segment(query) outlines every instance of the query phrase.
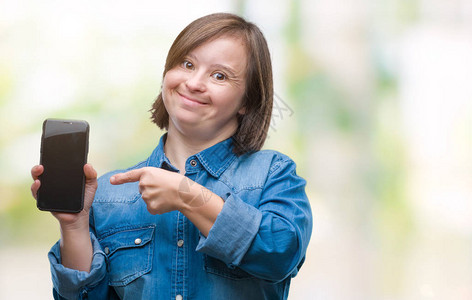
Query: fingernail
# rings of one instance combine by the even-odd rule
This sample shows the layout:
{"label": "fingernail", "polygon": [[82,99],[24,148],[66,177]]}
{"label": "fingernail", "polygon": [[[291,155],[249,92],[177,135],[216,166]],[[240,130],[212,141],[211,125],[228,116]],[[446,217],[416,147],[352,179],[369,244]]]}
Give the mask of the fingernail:
{"label": "fingernail", "polygon": [[110,182],[113,184],[115,182],[115,178],[113,175],[110,179]]}

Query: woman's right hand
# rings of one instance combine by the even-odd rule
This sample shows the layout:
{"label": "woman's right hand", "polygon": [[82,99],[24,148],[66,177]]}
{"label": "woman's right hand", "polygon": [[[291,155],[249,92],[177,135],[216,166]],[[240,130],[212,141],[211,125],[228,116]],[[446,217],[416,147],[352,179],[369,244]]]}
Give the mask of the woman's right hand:
{"label": "woman's right hand", "polygon": [[[60,224],[63,229],[72,228],[70,229],[75,229],[79,226],[88,226],[89,218],[89,211],[93,201],[98,184],[97,183],[97,173],[94,168],[89,163],[84,166],[84,173],[86,177],[86,181],[84,199],[84,208],[81,212],[77,213],[73,213],[53,212],[52,213],[58,220]],[[34,198],[37,199],[37,192],[41,184],[39,177],[44,171],[44,167],[41,165],[35,165],[31,170],[31,174],[34,181],[31,187],[31,191]]]}

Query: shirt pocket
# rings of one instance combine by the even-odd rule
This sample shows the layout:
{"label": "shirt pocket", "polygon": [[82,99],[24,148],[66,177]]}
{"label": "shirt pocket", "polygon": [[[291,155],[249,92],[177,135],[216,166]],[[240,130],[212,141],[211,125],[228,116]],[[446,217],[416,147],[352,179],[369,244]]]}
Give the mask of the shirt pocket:
{"label": "shirt pocket", "polygon": [[255,277],[241,269],[237,267],[230,268],[222,261],[212,257],[204,254],[204,268],[206,272],[230,279],[235,280],[253,279]]}
{"label": "shirt pocket", "polygon": [[106,235],[106,237],[99,241],[107,257],[107,271],[109,275],[109,285],[114,286],[124,286],[143,275],[151,271],[152,266],[154,243],[154,236],[155,224],[143,227],[132,227],[120,228]]}

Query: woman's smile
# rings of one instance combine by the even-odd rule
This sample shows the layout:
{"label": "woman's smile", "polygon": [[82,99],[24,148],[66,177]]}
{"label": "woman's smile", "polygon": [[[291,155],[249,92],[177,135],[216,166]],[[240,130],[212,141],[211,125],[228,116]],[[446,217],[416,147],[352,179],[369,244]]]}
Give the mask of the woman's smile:
{"label": "woman's smile", "polygon": [[181,98],[184,105],[192,107],[200,107],[208,105],[208,103],[204,101],[197,99],[196,98],[191,96],[187,96],[186,94],[179,92],[176,93],[181,97]]}

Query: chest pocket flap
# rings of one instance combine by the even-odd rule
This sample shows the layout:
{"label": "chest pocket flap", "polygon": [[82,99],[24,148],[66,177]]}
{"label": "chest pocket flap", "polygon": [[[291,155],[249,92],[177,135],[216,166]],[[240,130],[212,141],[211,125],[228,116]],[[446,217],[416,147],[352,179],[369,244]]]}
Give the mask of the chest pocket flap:
{"label": "chest pocket flap", "polygon": [[134,280],[147,273],[152,269],[152,264],[154,244],[154,235],[155,225],[133,228],[121,228],[106,235],[100,242],[101,246],[107,257],[107,268],[109,275],[109,284],[113,286],[123,286],[128,284]]}

